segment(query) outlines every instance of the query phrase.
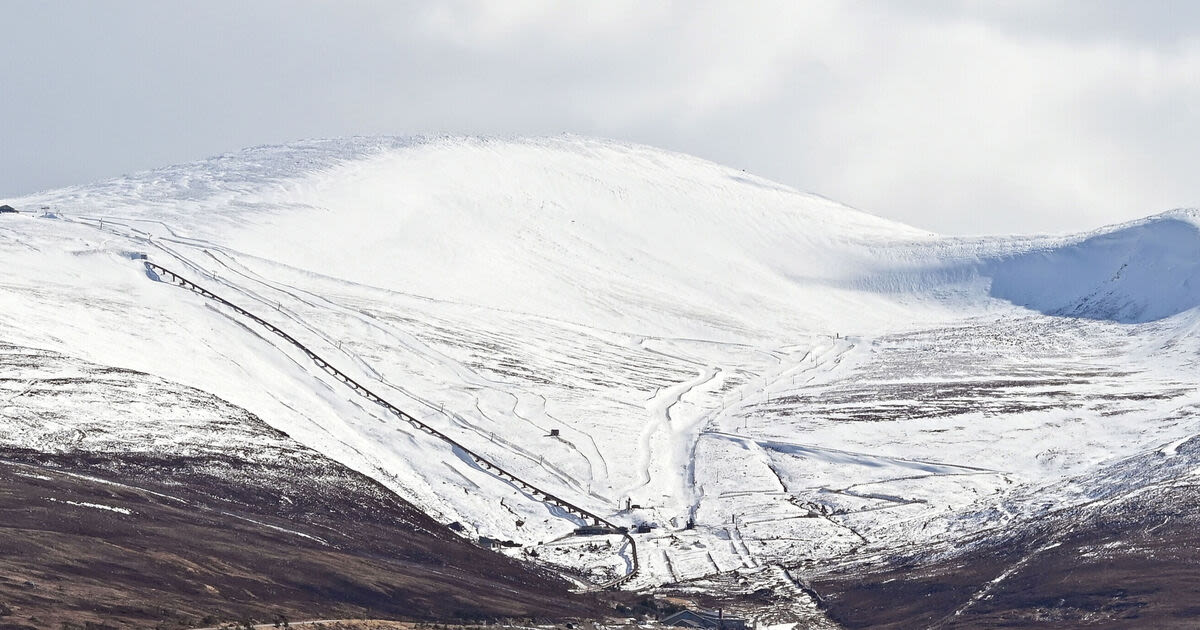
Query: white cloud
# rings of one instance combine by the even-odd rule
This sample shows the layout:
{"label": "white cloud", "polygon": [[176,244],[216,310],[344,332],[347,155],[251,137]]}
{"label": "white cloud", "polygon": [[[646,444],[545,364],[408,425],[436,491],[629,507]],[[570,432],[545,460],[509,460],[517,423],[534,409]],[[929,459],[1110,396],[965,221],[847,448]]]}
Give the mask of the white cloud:
{"label": "white cloud", "polygon": [[665,146],[743,168],[880,214],[944,232],[1077,230],[1200,201],[1200,185],[1190,173],[1191,149],[1200,139],[1200,124],[1193,105],[1200,94],[1200,39],[1196,37],[1200,6],[1185,2],[998,2],[974,0],[914,2],[567,2],[500,0],[489,2],[337,4],[318,2],[74,5],[19,4],[5,14],[10,27],[0,55],[18,62],[0,66],[6,97],[0,101],[0,193],[69,184],[251,145],[307,137],[374,133],[595,134]]}

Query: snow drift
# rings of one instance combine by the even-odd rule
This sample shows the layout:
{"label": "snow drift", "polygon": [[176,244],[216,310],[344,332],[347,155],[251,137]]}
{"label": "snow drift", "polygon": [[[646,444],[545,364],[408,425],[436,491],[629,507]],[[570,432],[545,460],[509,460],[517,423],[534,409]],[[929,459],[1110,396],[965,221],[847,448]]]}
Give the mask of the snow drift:
{"label": "snow drift", "polygon": [[1176,211],[1131,224],[1123,225],[995,260],[985,265],[980,272],[991,278],[990,295],[1046,314],[1109,320],[1126,323],[1148,322],[1171,316],[1200,306],[1200,218],[1196,211]]}

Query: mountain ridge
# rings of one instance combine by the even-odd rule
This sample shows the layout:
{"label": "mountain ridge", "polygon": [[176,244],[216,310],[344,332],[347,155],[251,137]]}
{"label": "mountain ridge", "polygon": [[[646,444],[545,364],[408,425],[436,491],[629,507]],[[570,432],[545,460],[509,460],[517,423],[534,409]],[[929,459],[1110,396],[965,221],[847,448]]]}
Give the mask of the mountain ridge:
{"label": "mountain ridge", "polygon": [[[0,322],[4,341],[153,375],[227,400],[304,447],[373,480],[431,518],[475,541],[512,541],[502,552],[584,583],[599,584],[626,573],[633,559],[619,540],[574,536],[582,522],[478,466],[414,426],[398,423],[240,311],[260,317],[424,424],[535,486],[621,526],[637,528],[638,578],[627,588],[656,590],[718,578],[753,589],[779,586],[777,568],[805,579],[855,557],[907,548],[935,565],[946,547],[994,544],[963,532],[1025,531],[1031,522],[1090,501],[1078,487],[1152,487],[1162,469],[1107,468],[1128,461],[1159,463],[1159,450],[1200,433],[1200,390],[1196,386],[1200,237],[1195,210],[1180,210],[1071,236],[943,237],[901,225],[704,161],[635,145],[568,137],[525,141],[360,139],[270,147],[13,201],[21,209],[50,209],[0,219],[0,255],[6,267]],[[147,258],[236,303],[238,312],[146,274]],[[48,451],[50,436],[18,431],[0,446]],[[803,588],[776,611],[820,617]],[[1187,447],[1164,470],[1185,467],[1199,455]],[[970,578],[960,585],[967,598],[987,587]],[[13,383],[35,376],[29,367],[16,367]]]}

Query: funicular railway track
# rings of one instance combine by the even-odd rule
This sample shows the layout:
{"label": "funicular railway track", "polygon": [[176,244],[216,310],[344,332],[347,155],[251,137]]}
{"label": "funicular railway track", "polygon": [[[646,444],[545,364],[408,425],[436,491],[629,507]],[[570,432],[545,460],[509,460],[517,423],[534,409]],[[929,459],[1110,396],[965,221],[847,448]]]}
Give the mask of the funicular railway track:
{"label": "funicular railway track", "polygon": [[351,389],[360,396],[382,407],[401,420],[445,442],[465,455],[482,468],[495,476],[512,484],[535,499],[554,506],[595,526],[607,528],[622,535],[630,550],[630,569],[624,576],[597,586],[602,589],[616,589],[635,578],[640,571],[635,539],[624,529],[602,517],[542,489],[518,477],[450,437],[400,409],[345,374],[292,336],[271,323],[174,272],[153,262],[143,261],[146,268],[160,280],[179,286],[220,304],[265,328],[302,352],[321,369]]}

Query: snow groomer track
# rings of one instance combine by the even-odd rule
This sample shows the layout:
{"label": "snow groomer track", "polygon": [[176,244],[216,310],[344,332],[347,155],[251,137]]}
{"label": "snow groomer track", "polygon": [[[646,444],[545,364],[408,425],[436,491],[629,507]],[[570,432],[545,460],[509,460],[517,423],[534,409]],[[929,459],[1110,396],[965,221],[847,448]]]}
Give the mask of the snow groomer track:
{"label": "snow groomer track", "polygon": [[629,547],[631,559],[629,571],[624,576],[597,586],[602,589],[616,589],[635,578],[640,570],[635,540],[628,531],[589,511],[541,489],[507,471],[461,444],[449,436],[422,422],[379,396],[351,378],[287,333],[256,315],[236,305],[170,270],[149,261],[143,261],[146,268],[157,280],[167,282],[186,289],[225,306],[242,316],[253,321],[281,338],[301,351],[320,368],[353,390],[357,394],[382,407],[398,418],[425,432],[442,440],[467,456],[486,471],[514,485],[531,496],[543,502],[557,507],[597,526],[606,527],[622,535]]}

